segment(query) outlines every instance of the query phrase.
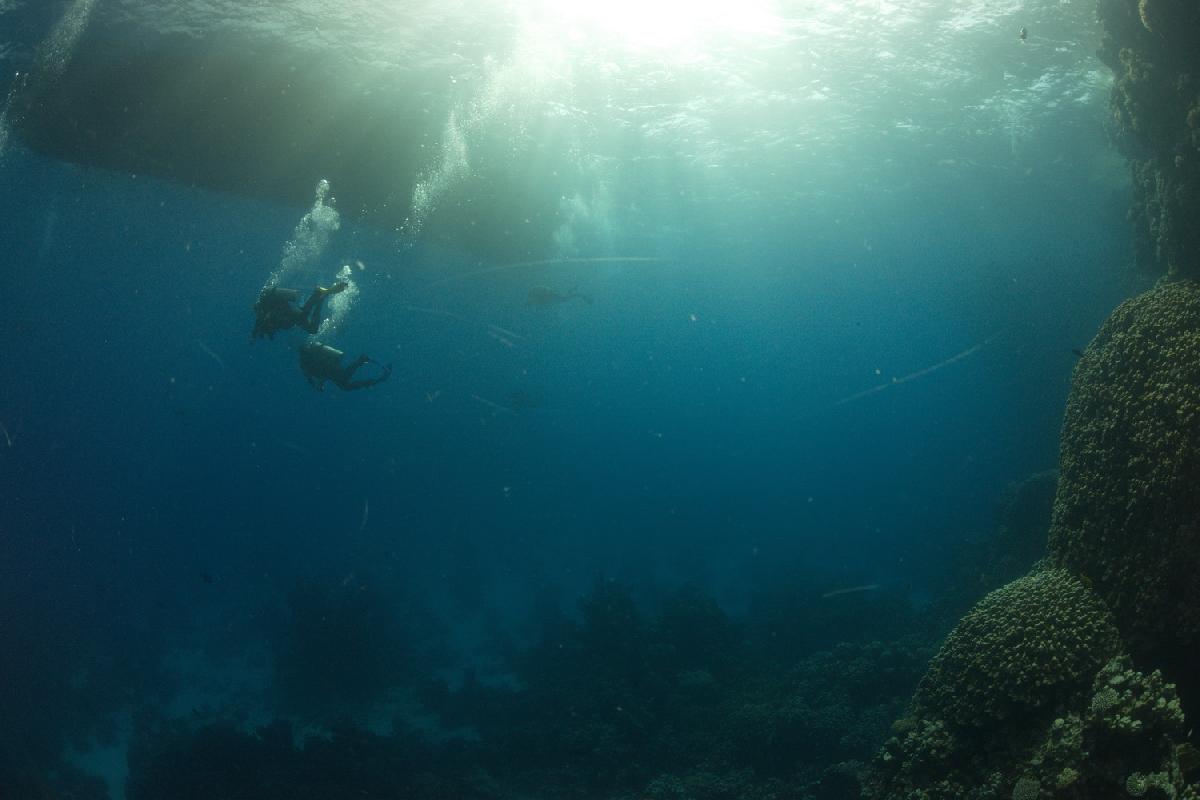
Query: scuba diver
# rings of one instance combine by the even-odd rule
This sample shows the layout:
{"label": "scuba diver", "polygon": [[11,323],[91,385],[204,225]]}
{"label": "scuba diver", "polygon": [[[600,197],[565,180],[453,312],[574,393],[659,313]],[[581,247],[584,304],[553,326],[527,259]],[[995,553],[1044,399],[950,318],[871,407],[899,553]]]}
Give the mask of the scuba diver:
{"label": "scuba diver", "polygon": [[391,365],[382,366],[382,375],[368,379],[354,380],[353,375],[363,365],[369,363],[380,363],[362,354],[348,366],[341,365],[344,352],[316,341],[308,341],[301,347],[299,356],[301,369],[311,386],[323,392],[325,382],[330,381],[340,388],[347,391],[366,388],[387,380],[391,373]]}
{"label": "scuba diver", "polygon": [[343,281],[338,281],[328,288],[317,286],[301,308],[296,306],[300,296],[299,290],[273,286],[264,287],[254,307],[255,321],[252,338],[273,337],[275,333],[298,326],[309,334],[315,334],[319,328],[323,302],[327,296],[339,293],[347,288],[348,284]]}

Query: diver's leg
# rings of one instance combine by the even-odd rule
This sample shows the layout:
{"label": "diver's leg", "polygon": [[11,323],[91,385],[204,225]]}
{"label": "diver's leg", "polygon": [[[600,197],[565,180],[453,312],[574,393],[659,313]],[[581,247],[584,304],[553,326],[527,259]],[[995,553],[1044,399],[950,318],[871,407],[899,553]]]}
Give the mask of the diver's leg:
{"label": "diver's leg", "polygon": [[343,380],[350,384],[354,375],[357,370],[371,360],[364,354],[358,357],[343,370]]}
{"label": "diver's leg", "polygon": [[303,310],[307,312],[312,306],[320,304],[328,295],[337,294],[343,291],[348,287],[348,283],[344,281],[338,281],[328,288],[320,286],[315,287],[304,305]]}
{"label": "diver's leg", "polygon": [[319,328],[323,307],[323,302],[328,295],[339,293],[347,288],[347,282],[340,281],[328,288],[316,286],[300,311],[302,320],[301,327],[309,333],[316,333]]}
{"label": "diver's leg", "polygon": [[347,391],[351,391],[371,387],[388,379],[390,372],[386,372],[380,376],[368,379],[347,381],[339,384],[339,387]]}
{"label": "diver's leg", "polygon": [[387,380],[391,373],[391,365],[385,366],[381,375],[370,379],[355,380],[351,379],[355,371],[366,363],[377,363],[365,355],[361,355],[346,369],[337,385],[344,390],[349,391],[370,387]]}
{"label": "diver's leg", "polygon": [[317,286],[298,312],[298,325],[308,333],[315,334],[319,328],[323,302],[327,291]]}

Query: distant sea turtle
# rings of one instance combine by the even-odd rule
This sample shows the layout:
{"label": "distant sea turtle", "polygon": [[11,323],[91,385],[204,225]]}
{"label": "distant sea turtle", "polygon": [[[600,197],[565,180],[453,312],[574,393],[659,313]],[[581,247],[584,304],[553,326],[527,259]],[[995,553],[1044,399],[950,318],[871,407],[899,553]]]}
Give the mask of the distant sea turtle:
{"label": "distant sea turtle", "polygon": [[563,293],[546,286],[534,286],[528,291],[527,306],[548,307],[554,305],[562,304],[574,299],[580,299],[590,305],[593,301],[591,297],[573,290],[567,293]]}

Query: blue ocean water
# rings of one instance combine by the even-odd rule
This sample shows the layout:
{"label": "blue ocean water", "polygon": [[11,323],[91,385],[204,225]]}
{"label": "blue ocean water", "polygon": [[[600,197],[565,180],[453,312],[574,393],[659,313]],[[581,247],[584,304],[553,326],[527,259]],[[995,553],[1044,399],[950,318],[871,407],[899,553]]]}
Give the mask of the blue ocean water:
{"label": "blue ocean water", "polygon": [[[533,645],[552,609],[574,619],[599,582],[620,586],[648,616],[682,586],[700,587],[733,619],[750,621],[763,586],[790,584],[807,597],[868,585],[920,610],[944,594],[963,546],[990,537],[1006,486],[1056,465],[1059,426],[1075,356],[1113,306],[1140,284],[1129,272],[1126,173],[1104,138],[1105,75],[1092,56],[1097,35],[1090,5],[1067,3],[752,3],[741,30],[718,7],[661,12],[713,16],[715,28],[663,25],[676,38],[616,37],[627,20],[498,5],[458,26],[469,9],[413,5],[406,39],[386,40],[386,3],[356,13],[294,3],[289,14],[205,5],[0,3],[6,73],[29,71],[51,56],[66,69],[92,28],[179,31],[203,43],[232,30],[278,47],[327,47],[364,71],[418,68],[434,99],[415,184],[397,187],[409,224],[381,225],[314,164],[290,165],[307,187],[328,178],[338,226],[314,234],[312,193],[286,203],[255,188],[171,181],[169,165],[92,163],[49,152],[23,137],[17,111],[5,119],[0,206],[5,298],[0,396],[0,622],[9,772],[65,758],[103,776],[113,797],[124,796],[125,751],[138,714],[227,716],[250,726],[295,713],[277,698],[288,677],[274,670],[304,608],[297,585],[374,597],[403,622],[404,674],[386,679],[391,691],[435,679],[511,681],[505,653]],[[331,283],[345,265],[357,291],[326,342],[393,366],[390,380],[361,392],[313,391],[298,368],[299,332],[251,341],[252,306],[273,271],[300,291]],[[492,254],[423,219],[477,179],[519,207],[544,172],[564,176],[532,250]],[[340,709],[374,728],[398,703],[431,727],[432,710],[394,693]],[[332,649],[390,626],[352,619],[326,639]],[[588,296],[545,308],[526,302],[537,285]],[[82,13],[79,36],[45,57],[60,19]],[[328,716],[341,693],[311,704]],[[289,242],[305,257],[286,263]]]}

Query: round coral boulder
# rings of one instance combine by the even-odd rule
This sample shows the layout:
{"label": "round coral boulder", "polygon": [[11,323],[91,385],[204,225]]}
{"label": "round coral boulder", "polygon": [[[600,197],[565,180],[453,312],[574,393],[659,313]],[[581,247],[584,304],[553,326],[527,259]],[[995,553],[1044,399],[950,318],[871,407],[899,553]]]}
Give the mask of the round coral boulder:
{"label": "round coral boulder", "polygon": [[1107,609],[1097,595],[1063,569],[1048,569],[1023,577],[987,595],[959,622],[933,660],[914,697],[914,708],[920,716],[938,717],[961,726],[988,727],[1009,719],[1026,724],[1032,712],[1067,703],[1088,690],[1097,671],[1121,650],[1120,638]]}
{"label": "round coral boulder", "polygon": [[1103,326],[1077,365],[1066,412],[1061,443],[1059,482],[1049,540],[1050,560],[1089,581],[1113,611],[1120,631],[1137,652],[1200,642],[1200,284],[1187,281],[1163,285],[1120,305]]}

